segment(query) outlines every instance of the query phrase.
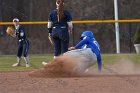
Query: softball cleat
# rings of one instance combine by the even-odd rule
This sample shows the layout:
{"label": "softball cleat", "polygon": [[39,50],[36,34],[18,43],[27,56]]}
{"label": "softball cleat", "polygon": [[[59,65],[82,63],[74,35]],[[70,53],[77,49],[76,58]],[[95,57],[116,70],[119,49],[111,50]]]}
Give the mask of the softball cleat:
{"label": "softball cleat", "polygon": [[43,61],[42,64],[44,66],[48,64],[48,63]]}
{"label": "softball cleat", "polygon": [[26,64],[26,67],[30,67],[30,65],[28,64]]}
{"label": "softball cleat", "polygon": [[16,63],[11,66],[15,67],[20,66],[20,64],[18,63]]}

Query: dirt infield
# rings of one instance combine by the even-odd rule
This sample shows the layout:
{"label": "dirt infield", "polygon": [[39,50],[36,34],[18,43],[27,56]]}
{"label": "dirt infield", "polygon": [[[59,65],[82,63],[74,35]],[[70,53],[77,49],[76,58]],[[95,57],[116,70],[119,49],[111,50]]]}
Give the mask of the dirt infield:
{"label": "dirt infield", "polygon": [[29,72],[7,72],[5,73],[0,73],[0,93],[139,93],[140,89],[140,75],[96,75],[88,77],[65,77],[47,78],[37,78],[28,76]]}
{"label": "dirt infield", "polygon": [[68,63],[66,64],[62,62],[53,62],[50,64],[48,64],[42,68],[37,70],[25,72],[0,72],[0,93],[140,93],[140,68],[135,65],[127,60],[121,60],[118,64],[110,65],[106,66],[105,64],[101,73],[98,73],[97,69],[94,66],[90,68],[89,69],[86,73],[80,74],[74,73],[70,70],[74,65],[75,64]]}

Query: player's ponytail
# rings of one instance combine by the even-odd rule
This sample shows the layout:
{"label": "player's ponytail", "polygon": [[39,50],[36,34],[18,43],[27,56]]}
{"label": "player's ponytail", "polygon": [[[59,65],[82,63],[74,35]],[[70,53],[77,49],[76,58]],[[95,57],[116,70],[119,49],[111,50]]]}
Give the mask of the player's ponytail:
{"label": "player's ponytail", "polygon": [[58,21],[59,23],[62,18],[64,14],[64,0],[56,0],[57,10]]}

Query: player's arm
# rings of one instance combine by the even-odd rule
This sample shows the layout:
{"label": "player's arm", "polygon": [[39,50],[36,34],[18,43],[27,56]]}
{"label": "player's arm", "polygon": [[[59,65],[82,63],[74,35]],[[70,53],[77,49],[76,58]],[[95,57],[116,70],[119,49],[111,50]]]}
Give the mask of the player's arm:
{"label": "player's arm", "polygon": [[88,37],[84,37],[83,40],[80,41],[75,47],[75,49],[78,49],[82,47],[83,45],[88,44],[90,39]]}
{"label": "player's arm", "polygon": [[89,42],[89,38],[87,37],[86,37],[78,43],[75,47],[71,47],[67,49],[70,50],[80,49],[81,47]]}
{"label": "player's arm", "polygon": [[72,17],[70,13],[68,12],[70,11],[65,10],[65,14],[67,17],[67,22],[69,33],[72,34],[73,25],[72,22]]}
{"label": "player's arm", "polygon": [[53,45],[54,44],[53,41],[51,34],[52,32],[52,22],[48,22],[48,38],[51,44]]}
{"label": "player's arm", "polygon": [[102,62],[101,55],[98,55],[97,58],[98,70],[100,73],[102,69]]}
{"label": "player's arm", "polygon": [[68,26],[69,33],[72,34],[73,25],[71,20],[70,22],[67,22]]}
{"label": "player's arm", "polygon": [[51,35],[52,31],[52,22],[48,22],[48,29],[49,37]]}
{"label": "player's arm", "polygon": [[100,47],[97,41],[95,39],[93,43],[95,48],[94,49],[94,53],[96,54],[97,58],[98,71],[101,72],[102,68],[102,60],[100,52]]}
{"label": "player's arm", "polygon": [[52,10],[49,14],[47,27],[48,29],[49,36],[51,36],[53,24],[52,22],[52,18],[53,14],[52,16],[53,12]]}
{"label": "player's arm", "polygon": [[53,45],[53,40],[51,35],[52,33],[53,24],[52,19],[52,11],[49,15],[47,29],[48,27],[48,38],[51,44]]}

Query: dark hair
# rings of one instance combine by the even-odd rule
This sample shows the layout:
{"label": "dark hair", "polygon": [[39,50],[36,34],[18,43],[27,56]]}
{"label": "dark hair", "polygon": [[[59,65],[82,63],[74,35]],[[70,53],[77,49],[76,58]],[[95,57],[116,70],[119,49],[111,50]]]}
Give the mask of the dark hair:
{"label": "dark hair", "polygon": [[57,10],[58,22],[61,20],[64,14],[64,0],[56,0],[56,4],[58,4],[59,5]]}

